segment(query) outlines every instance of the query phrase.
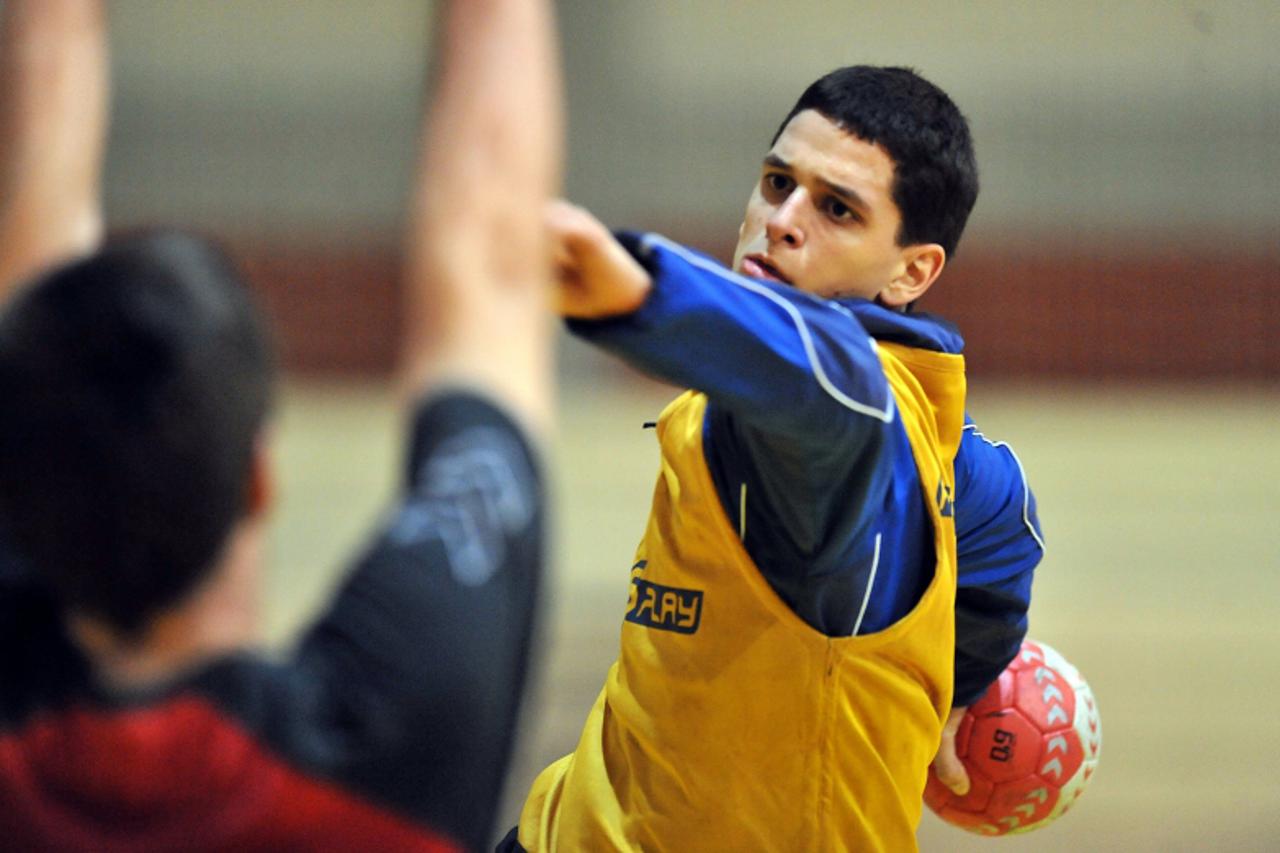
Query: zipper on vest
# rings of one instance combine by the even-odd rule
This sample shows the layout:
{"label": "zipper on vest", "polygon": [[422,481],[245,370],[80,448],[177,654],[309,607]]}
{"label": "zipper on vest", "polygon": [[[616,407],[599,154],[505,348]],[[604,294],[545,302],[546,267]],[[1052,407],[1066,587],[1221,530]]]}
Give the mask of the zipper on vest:
{"label": "zipper on vest", "polygon": [[818,783],[814,808],[814,825],[810,828],[814,851],[825,851],[831,849],[833,842],[829,834],[830,821],[833,808],[834,786],[834,775],[831,768],[835,766],[838,759],[834,754],[834,739],[835,713],[837,703],[834,672],[838,655],[832,641],[828,638],[826,644],[823,681],[820,687],[821,692],[819,710],[820,742],[817,773]]}

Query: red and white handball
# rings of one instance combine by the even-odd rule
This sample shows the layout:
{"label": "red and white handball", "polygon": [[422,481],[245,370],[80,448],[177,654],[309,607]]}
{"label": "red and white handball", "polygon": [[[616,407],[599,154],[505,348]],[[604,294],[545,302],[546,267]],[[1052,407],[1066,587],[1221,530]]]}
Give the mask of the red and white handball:
{"label": "red and white handball", "polygon": [[982,697],[968,708],[957,734],[957,754],[969,773],[971,789],[963,798],[955,795],[930,772],[924,796],[926,804],[944,820],[973,832],[992,836],[1025,832],[1045,826],[1067,811],[1083,791],[1099,762],[1101,730],[1097,704],[1088,685],[1073,665],[1047,644],[1025,640],[1018,655]]}

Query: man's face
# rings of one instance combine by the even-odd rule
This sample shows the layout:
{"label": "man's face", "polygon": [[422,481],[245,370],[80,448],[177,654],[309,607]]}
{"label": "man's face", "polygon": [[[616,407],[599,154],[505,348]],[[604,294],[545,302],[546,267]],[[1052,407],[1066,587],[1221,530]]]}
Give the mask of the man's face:
{"label": "man's face", "polygon": [[823,297],[856,296],[873,299],[907,268],[907,254],[895,242],[902,216],[892,198],[894,163],[882,147],[862,141],[814,110],[804,110],[791,119],[765,158],[760,178],[749,199],[734,258],[734,270],[750,276],[783,282]]}

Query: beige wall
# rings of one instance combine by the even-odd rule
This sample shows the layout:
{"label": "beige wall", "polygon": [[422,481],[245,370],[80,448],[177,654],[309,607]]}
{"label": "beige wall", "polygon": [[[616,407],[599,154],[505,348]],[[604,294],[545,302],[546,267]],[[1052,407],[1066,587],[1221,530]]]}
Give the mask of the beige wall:
{"label": "beige wall", "polygon": [[[766,139],[803,85],[830,67],[857,61],[912,64],[950,91],[972,120],[985,179],[971,238],[986,243],[1053,233],[1074,241],[1168,231],[1263,244],[1280,236],[1280,65],[1272,58],[1280,36],[1280,6],[1272,2],[869,2],[822,0],[566,0],[560,4],[571,105],[570,193],[615,222],[698,230],[700,239],[733,227]],[[109,169],[109,206],[117,223],[172,219],[256,232],[389,230],[397,221],[411,148],[431,5],[403,0],[117,0],[113,5],[117,107]]]}

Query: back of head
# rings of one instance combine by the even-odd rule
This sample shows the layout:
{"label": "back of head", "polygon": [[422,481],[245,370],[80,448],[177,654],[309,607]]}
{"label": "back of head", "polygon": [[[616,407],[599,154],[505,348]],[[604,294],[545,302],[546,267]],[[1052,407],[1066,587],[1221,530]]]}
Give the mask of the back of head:
{"label": "back of head", "polygon": [[48,584],[63,605],[98,618],[125,635],[136,634],[157,611],[184,598],[213,567],[235,522],[245,513],[254,448],[271,400],[272,368],[268,341],[248,294],[225,256],[204,242],[177,233],[160,233],[111,244],[84,260],[56,269],[21,292],[0,318],[0,478],[0,526],[28,565]]}
{"label": "back of head", "polygon": [[859,65],[837,69],[811,84],[783,121],[773,141],[797,113],[811,109],[868,143],[879,144],[888,152],[895,165],[893,197],[903,219],[898,244],[938,243],[952,256],[978,194],[978,172],[967,120],[946,93],[910,69]]}

